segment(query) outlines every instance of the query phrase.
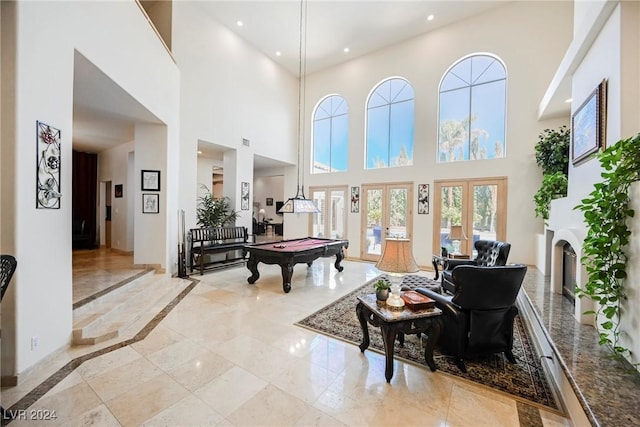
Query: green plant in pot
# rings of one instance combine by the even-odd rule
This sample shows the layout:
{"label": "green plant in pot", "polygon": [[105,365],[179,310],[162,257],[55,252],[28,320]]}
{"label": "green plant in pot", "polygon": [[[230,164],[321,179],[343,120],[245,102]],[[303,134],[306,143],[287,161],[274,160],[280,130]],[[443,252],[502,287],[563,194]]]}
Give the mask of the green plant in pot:
{"label": "green plant in pot", "polygon": [[379,279],[374,283],[374,287],[376,292],[376,297],[378,301],[386,301],[389,295],[390,283],[387,281],[383,279]]}
{"label": "green plant in pot", "polygon": [[206,191],[204,195],[198,197],[198,205],[196,210],[197,224],[202,227],[221,227],[225,225],[232,224],[237,220],[239,211],[232,210],[231,202],[229,197],[215,198],[207,186],[203,185],[201,187]]}
{"label": "green plant in pot", "polygon": [[535,147],[536,159],[536,163],[542,168],[543,176],[543,180],[540,188],[534,196],[535,208],[535,215],[542,217],[546,221],[549,217],[549,210],[551,201],[556,198],[565,197],[567,194],[569,155],[570,137],[570,131],[565,125],[557,129],[545,129],[539,136],[538,142]]}
{"label": "green plant in pot", "polygon": [[536,159],[537,164],[541,167],[544,175],[561,172],[567,176],[568,172],[570,139],[570,130],[564,125],[556,129],[545,129],[539,136],[538,142],[535,147]]}

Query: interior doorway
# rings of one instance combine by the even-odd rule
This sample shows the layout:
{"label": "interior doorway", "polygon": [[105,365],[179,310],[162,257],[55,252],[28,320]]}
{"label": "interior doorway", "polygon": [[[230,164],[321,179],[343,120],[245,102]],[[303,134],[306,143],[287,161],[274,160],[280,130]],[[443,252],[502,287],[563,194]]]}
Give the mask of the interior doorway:
{"label": "interior doorway", "polygon": [[105,246],[108,250],[111,248],[112,236],[112,206],[111,195],[112,181],[105,181],[105,204],[104,208],[105,226]]}

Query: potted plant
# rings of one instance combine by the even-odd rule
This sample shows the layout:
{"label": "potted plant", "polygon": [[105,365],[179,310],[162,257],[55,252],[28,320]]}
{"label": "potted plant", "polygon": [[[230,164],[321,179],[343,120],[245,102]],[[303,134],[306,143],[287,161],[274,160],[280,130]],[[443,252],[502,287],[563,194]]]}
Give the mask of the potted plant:
{"label": "potted plant", "polygon": [[203,185],[201,187],[207,192],[198,198],[198,205],[196,210],[197,224],[202,227],[221,227],[225,225],[234,223],[238,217],[238,211],[232,210],[231,203],[229,197],[215,198],[207,186]]}
{"label": "potted plant", "polygon": [[565,125],[557,129],[545,129],[540,135],[535,147],[536,163],[542,168],[543,176],[543,180],[540,188],[534,196],[535,208],[536,216],[542,217],[546,223],[549,217],[549,209],[551,201],[556,198],[565,197],[567,194],[570,136],[570,131]]}
{"label": "potted plant", "polygon": [[374,283],[374,287],[376,291],[376,297],[378,301],[386,301],[389,295],[390,283],[387,281],[383,279],[379,279]]}

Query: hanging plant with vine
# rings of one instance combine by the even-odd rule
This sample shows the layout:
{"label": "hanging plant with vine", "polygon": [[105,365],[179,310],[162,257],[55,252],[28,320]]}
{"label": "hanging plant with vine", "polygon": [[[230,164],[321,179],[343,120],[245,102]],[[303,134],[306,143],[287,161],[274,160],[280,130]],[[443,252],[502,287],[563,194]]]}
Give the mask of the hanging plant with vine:
{"label": "hanging plant with vine", "polygon": [[536,205],[535,211],[536,215],[542,217],[545,221],[549,219],[549,214],[550,204],[552,200],[559,197],[563,197],[567,195],[568,179],[567,175],[561,172],[555,172],[557,173],[543,175],[543,179],[541,187],[534,195],[534,201]]}
{"label": "hanging plant with vine", "polygon": [[578,297],[586,296],[596,301],[597,309],[584,314],[596,314],[599,344],[608,346],[616,358],[630,355],[630,350],[621,345],[619,340],[620,336],[619,326],[621,313],[621,306],[626,297],[625,287],[627,255],[626,251],[631,233],[626,221],[634,216],[634,210],[630,208],[630,185],[640,178],[640,133],[634,137],[622,140],[596,155],[603,169],[601,175],[603,180],[594,185],[594,190],[574,208],[583,212],[588,231],[583,244],[584,255],[581,260],[586,268],[588,280],[584,287],[576,289]]}

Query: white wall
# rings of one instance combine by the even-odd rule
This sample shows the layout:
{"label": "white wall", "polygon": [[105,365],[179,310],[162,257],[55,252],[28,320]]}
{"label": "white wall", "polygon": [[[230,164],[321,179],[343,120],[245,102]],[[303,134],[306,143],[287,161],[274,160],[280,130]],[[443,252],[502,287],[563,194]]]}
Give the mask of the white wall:
{"label": "white wall", "polygon": [[[541,172],[535,163],[534,148],[538,135],[544,128],[556,126],[560,121],[536,122],[536,108],[572,36],[572,4],[568,2],[516,2],[365,56],[308,77],[306,107],[308,121],[315,104],[326,94],[337,93],[345,97],[349,106],[349,153],[347,173],[309,175],[309,135],[305,142],[305,186],[345,185],[353,186],[378,182],[413,181],[415,185],[429,183],[433,190],[434,179],[508,176],[508,191],[507,239],[512,245],[510,261],[531,264],[536,262],[535,231],[542,228],[542,221],[535,218],[533,196],[541,183]],[[489,52],[498,56],[505,62],[508,73],[506,159],[436,164],[437,143],[438,91],[440,79],[451,65],[464,56],[476,52]],[[415,91],[415,136],[414,167],[363,171],[365,103],[370,90],[384,78],[401,75],[410,81]],[[430,266],[432,250],[433,215],[414,215],[414,253],[417,263],[423,266]],[[358,254],[360,250],[361,214],[348,214],[350,253]],[[287,215],[287,231],[296,222],[298,229],[306,231],[307,217]],[[295,177],[285,180],[285,194],[295,194]],[[412,210],[417,213],[417,196]]]}
{"label": "white wall", "polygon": [[[281,174],[276,176],[258,176],[254,177],[254,202],[260,202],[260,209],[265,209],[265,218],[271,218],[275,222],[282,222],[284,217],[283,215],[276,215],[275,202],[278,201],[285,201],[294,194],[285,197],[284,190],[284,178]],[[273,206],[266,206],[266,198],[273,198]],[[258,209],[252,207],[255,218],[258,219]]]}
{"label": "white wall", "polygon": [[[98,182],[102,182],[111,181],[112,185],[111,194],[112,215],[111,226],[112,233],[111,240],[111,248],[127,252],[133,252],[132,237],[134,232],[133,228],[129,228],[129,224],[133,224],[129,217],[129,212],[134,212],[129,207],[130,193],[135,193],[135,186],[138,182],[130,179],[128,171],[129,167],[129,155],[134,151],[135,145],[133,141],[129,143],[122,144],[112,149],[100,152],[98,159]],[[115,198],[115,191],[114,187],[119,184],[123,184],[123,198]]]}
{"label": "white wall", "polygon": [[[13,181],[12,198],[2,199],[3,219],[14,227],[1,235],[3,251],[15,254],[19,262],[11,293],[4,296],[2,314],[2,376],[12,376],[24,371],[47,355],[70,342],[72,318],[71,229],[71,178],[74,51],[78,51],[170,128],[163,143],[172,151],[177,144],[179,94],[178,70],[135,2],[2,2],[3,84],[5,74],[18,76],[7,100],[3,89],[3,113],[3,155],[5,144],[15,150],[15,155],[1,161],[12,163]],[[34,152],[36,119],[62,130],[61,150],[62,166],[61,180],[62,196],[60,210],[36,210],[33,191],[35,163]],[[164,254],[154,253],[153,263],[167,263],[167,246],[163,243]],[[175,192],[166,201],[167,206],[175,206]],[[31,349],[31,337],[38,337],[39,347]],[[14,47],[19,52],[12,55]]]}
{"label": "white wall", "polygon": [[[181,72],[181,125],[180,184],[179,206],[185,211],[187,229],[195,226],[196,188],[197,172],[193,166],[197,161],[197,143],[199,139],[216,144],[224,151],[230,149],[238,151],[224,162],[224,194],[229,195],[240,210],[240,182],[253,182],[253,154],[296,164],[296,128],[297,79],[226,28],[207,16],[196,2],[174,2],[173,29],[173,52]],[[239,225],[251,226],[251,204],[250,211],[243,211]],[[242,146],[242,137],[251,140],[250,147]]]}
{"label": "white wall", "polygon": [[[172,240],[176,244],[170,247],[177,247],[177,214],[175,216],[175,220],[169,227],[167,223],[169,205],[167,201],[167,195],[171,193],[171,189],[167,189],[167,177],[168,173],[163,173],[167,168],[167,153],[165,141],[167,140],[167,126],[150,124],[137,124],[135,128],[135,135],[136,147],[134,163],[138,175],[143,170],[157,170],[161,171],[160,180],[160,191],[140,190],[139,195],[134,202],[135,207],[134,214],[134,228],[136,232],[136,238],[134,242],[134,264],[155,265],[160,264],[161,268],[167,265],[164,256],[167,252],[167,246]],[[143,213],[143,194],[159,194],[159,210],[158,214],[150,213]],[[170,228],[176,235],[167,239]]]}
{"label": "white wall", "polygon": [[222,166],[218,162],[213,160],[209,158],[198,156],[197,159],[197,183],[196,187],[197,197],[203,196],[206,192],[202,187],[202,185],[206,186],[210,191],[213,191],[212,186],[212,182],[213,166]]}
{"label": "white wall", "polygon": [[[606,145],[610,146],[620,140],[637,134],[640,129],[640,93],[638,80],[640,75],[640,58],[638,54],[640,43],[640,6],[635,2],[621,2],[613,11],[575,72],[572,81],[573,113],[577,109],[603,79],[607,79]],[[587,230],[581,213],[572,209],[592,190],[595,183],[600,181],[601,168],[598,161],[593,159],[575,166],[570,165],[568,194],[566,198],[556,200],[552,202],[550,214],[549,229],[557,233],[573,230],[580,235],[586,235]],[[637,308],[639,300],[640,286],[640,262],[636,236],[640,229],[638,216],[629,222],[632,234],[627,267],[629,277],[625,284],[629,299],[623,303],[621,324],[621,344],[632,350],[631,363],[638,363],[640,359],[636,356],[640,350],[640,339],[637,335],[639,316]],[[581,6],[593,8],[582,12],[585,16],[594,14],[601,5],[597,2],[589,4],[583,2]],[[637,185],[632,193],[633,205],[637,208],[639,195]],[[581,284],[585,283],[587,274],[583,274]],[[579,248],[574,248],[580,257]],[[587,27],[580,31],[589,31]]]}

